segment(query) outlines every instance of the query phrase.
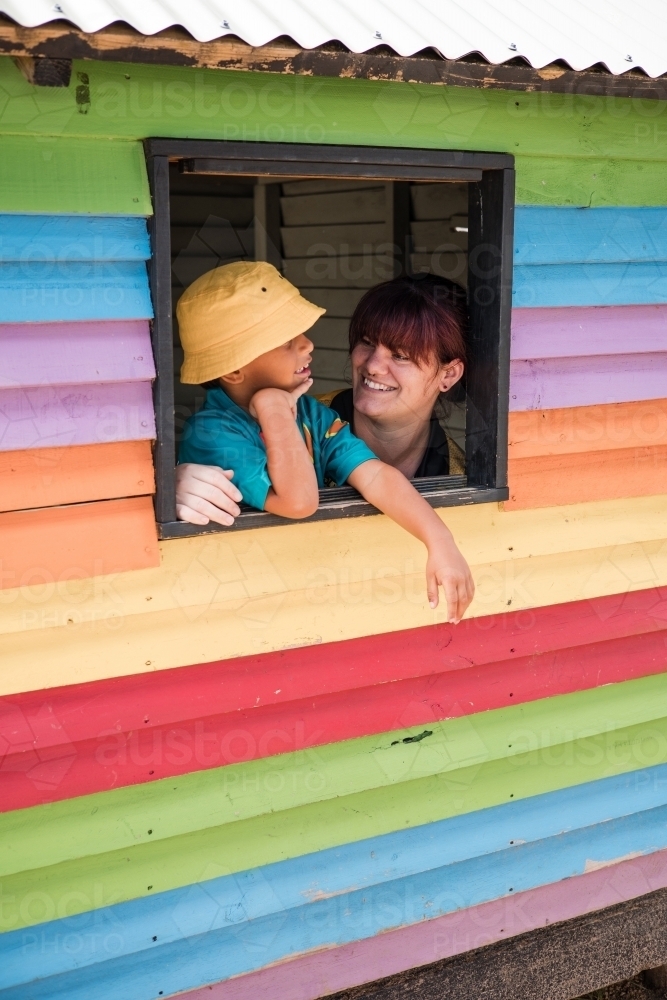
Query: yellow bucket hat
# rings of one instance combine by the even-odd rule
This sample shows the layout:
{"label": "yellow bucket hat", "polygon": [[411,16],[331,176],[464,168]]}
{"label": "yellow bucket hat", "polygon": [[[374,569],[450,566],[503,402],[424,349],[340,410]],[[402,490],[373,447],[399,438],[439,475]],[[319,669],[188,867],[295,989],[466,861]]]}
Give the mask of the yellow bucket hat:
{"label": "yellow bucket hat", "polygon": [[177,305],[177,315],[184,356],[180,377],[182,383],[200,384],[234,371],[309,329],[326,310],[311,303],[268,262],[237,262],[218,267],[202,275],[185,290]]}

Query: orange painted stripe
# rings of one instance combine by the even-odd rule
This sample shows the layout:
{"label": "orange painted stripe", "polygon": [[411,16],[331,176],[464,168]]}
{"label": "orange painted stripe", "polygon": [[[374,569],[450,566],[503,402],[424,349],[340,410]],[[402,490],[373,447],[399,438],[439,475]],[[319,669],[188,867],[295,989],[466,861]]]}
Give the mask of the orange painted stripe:
{"label": "orange painted stripe", "polygon": [[667,445],[653,447],[643,447],[518,459],[510,460],[508,470],[510,497],[504,504],[504,509],[516,509],[567,505],[584,502],[663,494],[667,494]]}
{"label": "orange painted stripe", "polygon": [[30,450],[0,453],[0,511],[10,511],[148,494],[155,490],[150,441],[128,441],[102,444]]}
{"label": "orange painted stripe", "polygon": [[0,589],[22,586],[41,586],[47,589],[58,581],[110,574],[159,565],[159,550],[151,497],[136,497],[123,499],[0,514]]}
{"label": "orange painted stripe", "polygon": [[[572,455],[592,452],[613,451],[654,447],[667,445],[667,398],[647,401],[519,412],[509,414],[509,460],[532,458],[538,456]],[[587,496],[586,500],[638,494],[605,493],[605,495]],[[554,505],[562,502],[554,499]]]}

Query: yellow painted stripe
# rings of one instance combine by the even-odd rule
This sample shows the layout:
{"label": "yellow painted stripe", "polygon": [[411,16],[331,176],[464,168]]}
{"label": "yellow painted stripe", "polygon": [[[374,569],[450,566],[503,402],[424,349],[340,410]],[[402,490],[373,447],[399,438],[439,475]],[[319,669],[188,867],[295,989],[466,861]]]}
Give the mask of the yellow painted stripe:
{"label": "yellow painted stripe", "polygon": [[[4,634],[0,676],[0,695],[298,646],[433,624],[445,620],[444,610],[430,611],[425,598],[422,546],[387,519],[380,517],[313,523],[163,542],[161,568],[5,591],[0,594],[0,627]],[[667,525],[665,497],[647,497],[505,513],[495,504],[441,511],[472,566],[478,589],[471,617],[590,598],[667,584]]]}

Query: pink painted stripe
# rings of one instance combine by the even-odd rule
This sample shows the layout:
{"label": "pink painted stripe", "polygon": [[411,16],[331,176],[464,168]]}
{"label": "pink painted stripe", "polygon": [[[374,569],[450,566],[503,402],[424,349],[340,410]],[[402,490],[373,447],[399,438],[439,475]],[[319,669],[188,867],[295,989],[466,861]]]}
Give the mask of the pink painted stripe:
{"label": "pink painted stripe", "polygon": [[667,349],[667,305],[596,307],[527,308],[514,309],[512,314],[511,359],[515,360],[663,352]]}
{"label": "pink painted stripe", "polygon": [[239,977],[178,995],[185,1000],[254,1000],[258,997],[269,997],[273,1000],[311,1000],[453,956],[554,923],[570,919],[632,899],[667,886],[667,854],[666,850],[598,869],[585,874],[386,933],[336,948],[310,954]]}
{"label": "pink painted stripe", "polygon": [[114,383],[16,389],[0,389],[0,451],[102,443],[155,438],[151,382]]}
{"label": "pink painted stripe", "polygon": [[155,376],[148,321],[143,320],[87,322],[18,324],[0,324],[0,386],[5,388],[113,382],[148,381]]}
{"label": "pink painted stripe", "polygon": [[640,401],[667,397],[667,352],[661,353],[630,354],[592,357],[556,358],[529,361],[513,360],[510,366],[510,411],[521,411]]}

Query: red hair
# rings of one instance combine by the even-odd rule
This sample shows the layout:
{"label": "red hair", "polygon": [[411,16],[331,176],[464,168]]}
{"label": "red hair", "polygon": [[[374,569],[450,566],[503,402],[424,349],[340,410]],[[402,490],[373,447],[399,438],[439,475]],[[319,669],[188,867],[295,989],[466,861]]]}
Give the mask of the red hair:
{"label": "red hair", "polygon": [[349,332],[350,352],[364,339],[375,345],[381,345],[390,350],[404,353],[417,364],[436,362],[443,366],[457,359],[466,362],[465,338],[467,330],[466,294],[463,288],[450,280],[429,274],[421,276],[403,276],[377,285],[367,291],[360,300],[351,318]]}

